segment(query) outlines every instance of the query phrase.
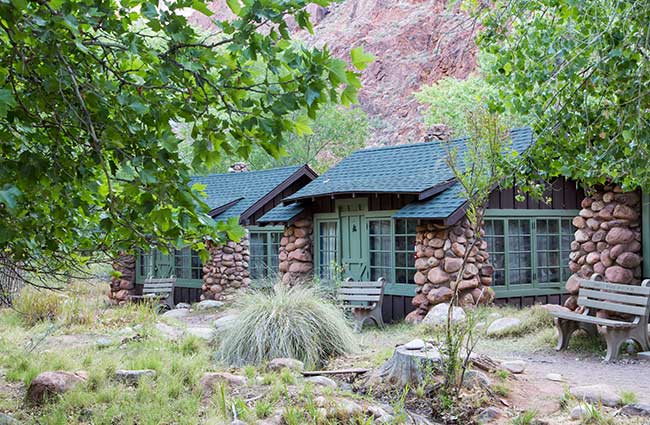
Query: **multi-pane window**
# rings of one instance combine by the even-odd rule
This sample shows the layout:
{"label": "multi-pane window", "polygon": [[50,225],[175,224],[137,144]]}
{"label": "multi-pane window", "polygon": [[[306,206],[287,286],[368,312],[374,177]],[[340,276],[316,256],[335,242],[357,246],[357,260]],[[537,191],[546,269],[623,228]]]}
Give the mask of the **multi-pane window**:
{"label": "multi-pane window", "polygon": [[321,222],[318,224],[319,250],[319,262],[318,266],[320,280],[329,281],[335,279],[335,273],[334,268],[337,258],[338,237],[337,230],[337,222],[333,221]]}
{"label": "multi-pane window", "polygon": [[415,284],[414,277],[416,272],[414,250],[415,244],[416,222],[413,220],[405,220],[397,219],[395,223],[395,283]]}
{"label": "multi-pane window", "polygon": [[174,271],[176,279],[202,279],[202,264],[198,253],[192,250],[188,247],[182,248],[184,249],[174,251]]}
{"label": "multi-pane window", "polygon": [[532,217],[518,218],[490,218],[485,219],[485,237],[490,255],[490,261],[495,270],[493,277],[494,285],[508,289],[514,289],[521,286],[534,287],[547,284],[557,284],[566,280],[570,274],[568,267],[569,260],[570,246],[573,236],[571,218],[567,217],[552,217],[536,218]]}
{"label": "multi-pane window", "polygon": [[370,264],[370,279],[374,281],[382,277],[390,282],[391,272],[391,221],[387,219],[380,220],[369,220],[369,242]]}
{"label": "multi-pane window", "polygon": [[250,252],[249,271],[252,279],[258,279],[272,277],[278,274],[279,260],[279,243],[283,233],[279,231],[251,231],[249,236],[250,240]]}

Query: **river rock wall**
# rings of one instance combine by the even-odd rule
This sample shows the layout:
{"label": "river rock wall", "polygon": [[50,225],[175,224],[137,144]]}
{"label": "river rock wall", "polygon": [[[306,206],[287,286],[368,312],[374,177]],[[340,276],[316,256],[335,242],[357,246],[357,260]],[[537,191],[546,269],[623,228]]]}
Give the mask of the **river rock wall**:
{"label": "river rock wall", "polygon": [[280,242],[279,255],[279,271],[281,276],[281,280],[284,284],[293,285],[297,283],[309,281],[313,276],[314,263],[313,262],[313,223],[311,219],[304,218],[294,222],[285,228],[283,236]]}
{"label": "river rock wall", "polygon": [[114,304],[124,304],[128,299],[129,295],[133,295],[135,291],[136,258],[134,255],[120,254],[112,264],[113,269],[121,274],[118,276],[112,276],[110,284],[110,288],[108,293],[109,301]]}
{"label": "river rock wall", "polygon": [[580,278],[588,278],[595,273],[600,274],[606,282],[629,284],[639,284],[642,276],[642,255],[640,218],[641,210],[641,198],[639,192],[624,192],[619,186],[606,186],[593,189],[581,204],[582,208],[578,216],[573,219],[573,225],[577,228],[572,241],[569,267],[573,274],[566,283],[566,289],[572,296],[566,301],[565,306],[573,310],[577,309],[577,298]]}
{"label": "river rock wall", "polygon": [[242,288],[247,288],[251,282],[249,271],[249,267],[250,253],[248,236],[244,236],[239,242],[229,241],[224,245],[217,245],[208,241],[208,248],[210,252],[210,258],[203,267],[203,282],[201,299],[225,301],[233,300],[238,290]]}
{"label": "river rock wall", "polygon": [[493,302],[495,290],[491,289],[493,269],[489,262],[489,255],[487,251],[487,242],[481,238],[485,235],[482,230],[475,232],[466,218],[451,226],[445,226],[437,222],[424,222],[416,228],[415,261],[416,272],[414,279],[417,286],[412,303],[417,308],[407,316],[407,321],[418,322],[422,320],[431,308],[438,304],[451,301],[455,282],[463,263],[463,258],[468,247],[472,247],[468,258],[466,267],[459,285],[459,305],[466,307]]}

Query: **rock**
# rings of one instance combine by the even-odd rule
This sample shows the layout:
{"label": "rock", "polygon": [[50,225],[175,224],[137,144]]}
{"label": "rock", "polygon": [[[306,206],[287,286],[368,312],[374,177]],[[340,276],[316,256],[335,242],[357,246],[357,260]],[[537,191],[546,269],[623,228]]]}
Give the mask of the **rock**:
{"label": "rock", "polygon": [[[422,323],[428,326],[434,327],[442,325],[446,325],[447,321],[447,316],[449,307],[449,303],[441,303],[433,307],[427,314],[423,320]],[[452,312],[452,323],[454,323],[466,320],[466,315],[462,308],[454,306]]]}
{"label": "rock", "polygon": [[588,412],[587,407],[583,404],[581,404],[576,406],[571,410],[570,414],[570,418],[574,420],[582,419],[587,413]]}
{"label": "rock", "polygon": [[572,310],[570,310],[566,307],[560,305],[554,304],[545,304],[543,305],[539,305],[539,308],[543,309],[549,312],[569,312]]}
{"label": "rock", "polygon": [[616,258],[616,263],[626,268],[634,268],[641,264],[642,259],[639,255],[632,252],[625,252],[621,254]]}
{"label": "rock", "polygon": [[632,208],[626,205],[620,204],[615,207],[613,214],[615,218],[628,220],[633,221],[638,218],[638,213]]}
{"label": "rock", "polygon": [[324,376],[314,376],[306,378],[305,377],[305,381],[313,384],[316,386],[320,386],[324,387],[335,388],[334,389],[338,387],[338,384],[332,379],[328,378]]}
{"label": "rock", "polygon": [[236,419],[238,420],[233,420],[230,425],[249,425],[245,422],[243,421]]}
{"label": "rock", "polygon": [[621,398],[610,386],[603,384],[594,384],[596,385],[578,386],[570,388],[570,393],[577,399],[596,404],[600,403],[603,405],[611,407],[615,407],[621,404]]}
{"label": "rock", "polygon": [[650,404],[638,403],[627,405],[621,409],[621,413],[628,416],[646,417],[650,417]]}
{"label": "rock", "polygon": [[222,383],[229,385],[227,386],[236,387],[246,385],[247,381],[245,377],[225,372],[208,372],[203,375],[200,381],[200,385],[202,390],[203,400],[211,398],[214,393],[216,385]]}
{"label": "rock", "polygon": [[137,385],[140,380],[144,377],[156,377],[156,371],[149,369],[143,369],[141,370],[116,370],[113,376],[116,381],[121,382],[128,385]]}
{"label": "rock", "polygon": [[478,386],[485,388],[489,388],[491,384],[489,379],[486,374],[480,371],[476,370],[470,370],[465,372],[463,384],[469,388],[474,388]]}
{"label": "rock", "polygon": [[224,304],[224,302],[213,300],[204,300],[194,305],[194,309],[198,310],[217,309],[222,307]]}
{"label": "rock", "polygon": [[525,361],[521,360],[512,360],[508,361],[501,362],[501,366],[505,369],[514,374],[520,374],[524,372],[526,368],[527,364]]}
{"label": "rock", "polygon": [[175,318],[182,318],[188,316],[190,313],[189,309],[181,308],[176,308],[178,309],[173,309],[166,312],[162,315],[162,317]]}
{"label": "rock", "polygon": [[183,335],[183,330],[175,327],[173,327],[164,323],[159,322],[155,324],[156,329],[162,334],[163,338],[170,340],[175,340],[179,338]]}
{"label": "rock", "polygon": [[346,398],[336,399],[336,405],[332,408],[328,409],[327,414],[328,417],[333,417],[342,420],[347,420],[361,414],[363,410],[360,405],[353,401]]}
{"label": "rock", "polygon": [[570,294],[577,294],[579,291],[580,279],[578,275],[574,273],[568,278],[565,286],[567,290]]}
{"label": "rock", "polygon": [[633,271],[627,269],[620,266],[612,266],[607,269],[605,275],[605,279],[607,282],[618,283],[630,283],[634,278]]}
{"label": "rock", "polygon": [[444,271],[448,273],[452,273],[456,272],[460,270],[463,264],[463,262],[462,258],[458,258],[448,257],[444,259]]}
{"label": "rock", "polygon": [[631,230],[627,228],[619,227],[614,227],[608,232],[605,240],[611,245],[624,244],[631,242],[635,239],[635,233]]}
{"label": "rock", "polygon": [[427,277],[430,283],[435,284],[433,285],[442,284],[448,282],[450,278],[448,274],[446,272],[439,268],[434,268],[429,271]]}
{"label": "rock", "polygon": [[421,339],[415,339],[403,345],[408,350],[420,350],[424,348],[425,344],[423,340]]}
{"label": "rock", "polygon": [[521,325],[521,320],[517,318],[509,317],[504,317],[496,320],[490,324],[486,332],[490,336],[495,335],[502,334],[517,327]]}
{"label": "rock", "polygon": [[574,238],[576,242],[583,243],[589,241],[591,237],[590,233],[583,229],[578,229],[574,234]]}
{"label": "rock", "polygon": [[95,341],[95,346],[100,349],[106,348],[111,346],[112,344],[113,346],[113,342],[110,338],[102,337],[101,337],[96,340]]}
{"label": "rock", "polygon": [[215,329],[208,327],[188,327],[185,332],[187,334],[204,340],[209,341],[213,339],[215,335]]}
{"label": "rock", "polygon": [[268,365],[268,369],[274,371],[279,371],[285,368],[289,369],[296,372],[302,372],[304,369],[304,363],[298,360],[290,358],[275,358],[270,361]]}
{"label": "rock", "polygon": [[492,406],[479,410],[476,420],[480,423],[488,423],[500,418],[502,416],[503,412],[499,409],[495,407]]}
{"label": "rock", "polygon": [[549,373],[544,377],[549,380],[555,382],[565,382],[565,381],[564,377],[560,374],[556,373]]}
{"label": "rock", "polygon": [[427,282],[427,278],[422,272],[418,271],[419,272],[416,272],[414,276],[414,280],[415,284],[419,285],[423,285]]}
{"label": "rock", "polygon": [[0,425],[20,425],[20,422],[14,418],[6,414],[2,413],[0,413]]}
{"label": "rock", "polygon": [[32,380],[27,391],[26,397],[29,402],[37,404],[41,404],[47,399],[64,393],[72,389],[78,384],[86,381],[88,378],[86,371],[69,372],[65,371],[47,371],[41,373]]}
{"label": "rock", "polygon": [[427,299],[428,299],[430,303],[434,305],[450,301],[453,295],[453,291],[449,288],[443,285],[442,287],[431,289],[427,295]]}
{"label": "rock", "polygon": [[175,308],[178,309],[190,309],[190,304],[182,302],[177,304],[176,304]]}
{"label": "rock", "polygon": [[217,319],[213,322],[213,326],[219,331],[225,330],[226,329],[230,327],[235,323],[238,316],[236,315],[232,314],[230,315],[226,315]]}

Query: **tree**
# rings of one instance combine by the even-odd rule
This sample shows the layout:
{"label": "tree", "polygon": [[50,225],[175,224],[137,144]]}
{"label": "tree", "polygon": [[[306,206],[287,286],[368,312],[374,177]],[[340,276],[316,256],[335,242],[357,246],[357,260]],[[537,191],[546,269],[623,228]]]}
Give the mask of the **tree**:
{"label": "tree", "polygon": [[[254,147],[248,158],[251,168],[255,170],[289,165],[308,164],[319,174],[325,171],[342,159],[355,151],[364,147],[364,143],[368,136],[370,126],[368,118],[364,111],[359,108],[345,108],[331,104],[324,107],[313,122],[309,122],[309,129],[301,134],[288,133],[280,146],[282,152],[278,158],[271,156],[261,147]],[[231,155],[217,167],[209,171],[225,172],[230,164],[238,159],[238,155]]]}
{"label": "tree", "polygon": [[576,1],[535,0],[526,2],[498,1],[491,9],[484,9],[481,15],[483,30],[478,39],[480,49],[494,56],[494,62],[485,70],[488,81],[500,91],[494,105],[496,109],[529,114],[538,139],[531,153],[531,162],[523,172],[547,179],[561,175],[576,179],[588,185],[601,184],[612,180],[628,189],[639,187],[650,188],[650,169],[647,165],[650,158],[650,27],[650,3],[642,1],[596,0],[584,2]]}
{"label": "tree", "polygon": [[[313,120],[324,103],[355,103],[359,77],[344,61],[332,57],[326,48],[309,48],[291,39],[284,19],[291,14],[300,27],[311,30],[305,1],[227,0],[235,20],[214,22],[218,30],[207,34],[189,26],[183,12],[188,7],[210,16],[205,0],[187,0],[159,3],[145,0],[95,1],[69,0],[35,1],[14,0],[0,3],[0,254],[22,264],[23,269],[52,275],[86,261],[96,252],[116,252],[145,246],[192,245],[206,256],[203,238],[238,237],[236,223],[215,223],[208,215],[199,186],[189,187],[190,167],[179,157],[180,138],[174,130],[177,125],[188,125],[193,139],[192,164],[214,166],[234,145],[243,157],[256,145],[277,156],[284,134],[305,131],[307,118],[293,115],[301,110]],[[373,57],[355,48],[350,62],[362,70]]]}

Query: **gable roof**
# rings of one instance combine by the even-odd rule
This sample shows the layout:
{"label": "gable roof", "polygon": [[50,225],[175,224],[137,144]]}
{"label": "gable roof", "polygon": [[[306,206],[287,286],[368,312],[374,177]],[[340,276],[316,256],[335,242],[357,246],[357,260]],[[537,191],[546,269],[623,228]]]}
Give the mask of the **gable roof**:
{"label": "gable roof", "polygon": [[[285,199],[285,204],[314,197],[340,194],[361,193],[393,193],[418,195],[420,200],[426,199],[449,188],[453,184],[454,176],[447,164],[447,150],[444,142],[426,142],[421,143],[360,150],[353,153],[315,180]],[[531,128],[511,129],[512,149],[522,153],[532,142],[532,133]],[[467,137],[448,142],[451,149],[456,149],[462,155]]]}
{"label": "gable roof", "polygon": [[212,174],[204,176],[196,176],[191,179],[191,184],[197,183],[204,184],[207,197],[205,201],[211,209],[210,214],[214,219],[225,220],[234,217],[239,217],[240,223],[244,221],[275,196],[302,176],[308,176],[313,179],[317,174],[306,165],[301,166],[289,166],[264,170],[233,173]]}

